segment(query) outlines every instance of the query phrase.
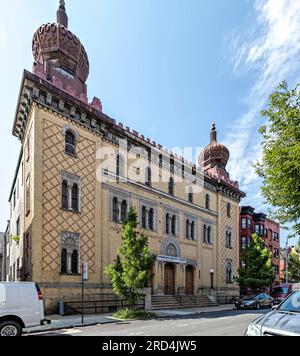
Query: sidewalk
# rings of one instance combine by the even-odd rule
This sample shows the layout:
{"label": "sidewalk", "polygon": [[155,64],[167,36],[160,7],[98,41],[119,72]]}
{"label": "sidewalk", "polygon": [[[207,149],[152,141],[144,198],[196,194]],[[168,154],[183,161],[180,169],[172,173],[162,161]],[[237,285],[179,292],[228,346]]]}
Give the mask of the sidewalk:
{"label": "sidewalk", "polygon": [[[50,325],[41,326],[30,328],[24,329],[24,334],[38,333],[59,330],[68,329],[77,327],[98,325],[99,324],[105,324],[123,322],[123,321],[113,318],[111,314],[103,314],[101,315],[89,315],[84,317],[84,324],[81,323],[81,315],[73,316],[69,316],[63,317],[58,315],[48,316],[47,319],[52,321]],[[199,315],[204,313],[215,312],[228,311],[234,309],[234,305],[222,305],[222,306],[202,308],[175,309],[167,310],[155,310],[154,312],[157,316],[157,318],[184,317],[186,316]]]}

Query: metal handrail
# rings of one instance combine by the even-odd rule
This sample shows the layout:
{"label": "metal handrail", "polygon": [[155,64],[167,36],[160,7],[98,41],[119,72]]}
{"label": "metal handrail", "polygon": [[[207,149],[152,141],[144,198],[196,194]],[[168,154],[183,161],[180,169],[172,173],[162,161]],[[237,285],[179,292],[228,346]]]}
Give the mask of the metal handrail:
{"label": "metal handrail", "polygon": [[[84,310],[94,310],[94,314],[98,314],[101,310],[109,308],[116,308],[117,310],[121,308],[131,307],[132,306],[128,304],[125,299],[115,299],[111,300],[92,300],[84,301]],[[75,313],[78,314],[82,314],[82,308],[81,301],[72,301],[68,302],[64,302],[64,308],[66,311],[70,311]],[[146,302],[144,298],[143,300],[142,300],[134,306],[136,307],[145,309]]]}

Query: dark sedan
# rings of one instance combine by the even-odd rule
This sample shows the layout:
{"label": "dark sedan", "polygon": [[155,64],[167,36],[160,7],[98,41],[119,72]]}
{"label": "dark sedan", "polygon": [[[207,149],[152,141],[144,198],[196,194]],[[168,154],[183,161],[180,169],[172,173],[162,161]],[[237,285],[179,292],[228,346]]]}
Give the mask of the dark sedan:
{"label": "dark sedan", "polygon": [[278,306],[274,307],[273,311],[261,317],[255,321],[250,324],[245,334],[247,336],[300,336],[300,291],[295,292],[282,303]]}
{"label": "dark sedan", "polygon": [[263,293],[256,296],[252,297],[247,296],[237,301],[236,301],[235,305],[237,309],[256,309],[258,310],[265,307],[273,308],[275,304],[273,299],[270,295]]}

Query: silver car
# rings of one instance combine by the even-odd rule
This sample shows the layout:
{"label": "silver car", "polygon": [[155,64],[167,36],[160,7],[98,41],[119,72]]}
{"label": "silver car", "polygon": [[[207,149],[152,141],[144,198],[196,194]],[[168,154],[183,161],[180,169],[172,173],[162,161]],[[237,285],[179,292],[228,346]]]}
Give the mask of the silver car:
{"label": "silver car", "polygon": [[282,303],[278,306],[274,307],[272,312],[259,318],[250,324],[244,336],[300,336],[300,290],[295,292],[290,296]]}

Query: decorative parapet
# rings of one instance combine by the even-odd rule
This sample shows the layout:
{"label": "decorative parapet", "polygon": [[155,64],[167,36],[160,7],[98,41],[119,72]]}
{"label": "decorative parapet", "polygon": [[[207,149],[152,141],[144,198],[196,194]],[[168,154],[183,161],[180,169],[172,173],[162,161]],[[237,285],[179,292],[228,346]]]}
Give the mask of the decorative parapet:
{"label": "decorative parapet", "polygon": [[[148,138],[145,141],[145,136],[139,134],[136,130],[132,130],[127,126],[124,130],[124,125],[109,117],[100,111],[100,100],[96,98],[89,104],[83,102],[64,91],[59,89],[47,81],[42,79],[31,73],[24,71],[23,81],[19,97],[13,129],[13,135],[23,142],[26,130],[29,114],[33,103],[37,103],[48,109],[73,121],[98,134],[115,145],[119,145],[122,140],[134,141],[141,145],[155,151],[152,156],[153,164],[158,164],[154,157],[161,155],[166,156],[172,155],[172,152]],[[210,189],[221,192],[235,199],[241,200],[246,195],[239,190],[237,182],[223,180],[203,172],[200,168],[177,154],[174,154],[176,173],[180,176],[179,167],[183,164],[186,166],[185,175],[190,175],[191,181],[205,178],[205,186]],[[192,174],[194,170],[196,175]]]}

